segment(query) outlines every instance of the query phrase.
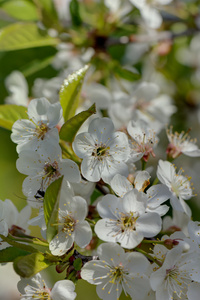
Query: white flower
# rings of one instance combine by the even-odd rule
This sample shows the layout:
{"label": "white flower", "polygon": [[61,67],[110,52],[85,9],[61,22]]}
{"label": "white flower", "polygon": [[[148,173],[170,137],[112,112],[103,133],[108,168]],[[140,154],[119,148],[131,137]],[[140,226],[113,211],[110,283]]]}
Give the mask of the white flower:
{"label": "white flower", "polygon": [[147,123],[141,120],[136,121],[138,122],[130,121],[127,127],[128,132],[131,137],[130,143],[131,151],[130,158],[132,162],[134,162],[142,158],[143,156],[143,161],[147,161],[151,153],[154,158],[155,156],[153,149],[156,145],[158,143],[158,139],[154,130],[151,129]]}
{"label": "white flower", "polygon": [[157,9],[157,5],[158,7],[161,5],[166,5],[173,1],[171,0],[150,0],[152,1],[146,0],[139,0],[141,1],[135,0],[130,0],[130,2],[136,6],[140,11],[143,18],[147,26],[151,27],[152,28],[158,28],[161,26],[162,22],[162,18],[160,14]]}
{"label": "white flower", "polygon": [[180,299],[186,295],[188,288],[192,281],[196,281],[200,282],[200,268],[199,257],[191,253],[182,254],[182,247],[178,246],[167,252],[165,260],[161,268],[151,274],[150,280],[151,286],[154,291],[156,291],[156,300],[168,300],[173,299],[173,296],[175,295]]}
{"label": "white flower", "polygon": [[200,244],[200,222],[195,221],[197,222],[190,221],[188,225],[188,231],[191,239],[195,241],[199,246]]}
{"label": "white flower", "polygon": [[113,124],[111,120],[107,118],[101,118],[103,119],[96,118],[90,123],[89,127],[88,132],[78,134],[73,143],[73,148],[76,155],[83,159],[81,166],[81,170],[84,177],[88,180],[93,182],[97,182],[102,178],[108,184],[112,178],[118,173],[123,175],[128,176],[128,168],[125,162],[128,158],[129,152],[128,140],[126,135],[121,132],[114,132],[114,128]]}
{"label": "white flower", "polygon": [[[151,186],[146,192],[148,199],[147,201],[146,212],[155,212],[159,214],[161,216],[165,215],[169,208],[166,204],[161,206],[165,201],[169,199],[171,194],[166,186],[162,184]],[[116,174],[118,175],[115,175],[111,182],[111,186],[113,190],[119,197],[123,198],[125,194],[134,189],[133,188],[132,184],[125,177],[120,175],[121,174]],[[140,192],[145,190],[144,189],[149,185],[149,180],[150,176],[148,172],[146,171],[138,171],[134,181],[134,185],[136,189]]]}
{"label": "white flower", "polygon": [[119,242],[122,247],[130,249],[134,248],[141,243],[144,237],[151,237],[155,236],[160,232],[161,226],[161,220],[160,216],[156,213],[152,212],[146,212],[147,202],[147,196],[143,193],[134,189],[125,194],[124,198],[118,198],[113,195],[108,195],[104,196],[102,200],[97,204],[97,208],[98,212],[103,219],[99,220],[95,226],[95,231],[98,237],[104,241]]}
{"label": "white flower", "polygon": [[51,146],[51,148],[45,149],[44,153],[40,155],[37,151],[26,150],[19,153],[19,157],[16,163],[18,171],[24,174],[29,176],[24,179],[23,185],[23,190],[24,194],[28,197],[33,197],[40,202],[41,198],[37,198],[38,191],[46,191],[47,187],[54,181],[63,175],[64,175],[64,178],[70,182],[80,182],[80,173],[78,167],[74,161],[67,159],[62,159],[61,150],[59,146]]}
{"label": "white flower", "polygon": [[170,162],[166,161],[159,160],[157,172],[157,176],[160,181],[168,187],[171,192],[171,194],[170,198],[173,209],[184,212],[189,216],[191,216],[191,211],[189,207],[185,202],[184,200],[188,200],[189,199],[193,196],[192,193],[192,189],[190,185],[190,179],[182,175],[183,170],[182,169],[176,174],[175,168]]}
{"label": "white flower", "polygon": [[170,142],[168,146],[167,151],[168,156],[173,158],[174,159],[180,155],[182,153],[188,156],[193,157],[199,157],[200,155],[200,150],[196,144],[196,139],[190,139],[190,138],[187,131],[186,134],[183,130],[180,134],[177,132],[173,133],[172,131],[172,127],[169,127],[171,128],[167,130],[167,134],[169,141]]}
{"label": "white flower", "polygon": [[29,279],[24,279],[22,278],[18,283],[18,289],[21,294],[21,300],[30,300],[34,299],[43,300],[74,300],[76,297],[76,293],[74,292],[75,288],[75,286],[73,282],[69,280],[61,280],[56,282],[52,289],[47,286],[45,282],[42,278],[40,274],[41,273],[36,274],[36,275]]}
{"label": "white flower", "polygon": [[28,226],[28,223],[27,223],[31,215],[31,207],[27,205],[19,212],[16,207],[11,200],[7,199],[3,202],[4,207],[5,219],[9,229],[11,229],[13,224],[25,230],[27,230]]}
{"label": "white flower", "polygon": [[55,127],[58,123],[62,116],[62,109],[60,103],[51,104],[47,99],[43,98],[33,99],[30,103],[28,107],[28,112],[29,120],[25,119],[18,120],[13,124],[11,138],[13,142],[17,143],[17,151],[18,153],[24,150],[36,150],[45,144],[48,147],[50,147],[56,143],[58,144],[59,140],[58,130]]}
{"label": "white flower", "polygon": [[86,216],[88,211],[87,206],[86,200],[79,196],[73,196],[73,191],[63,181],[60,197],[59,203],[58,218],[58,224],[51,224],[58,227],[58,232],[54,238],[50,241],[49,248],[52,254],[55,255],[61,256],[67,252],[72,246],[74,242],[80,247],[84,247],[88,245],[92,238],[92,231],[90,226],[87,221],[85,221]]}
{"label": "white flower", "polygon": [[104,300],[118,300],[123,289],[126,295],[129,294],[133,300],[139,300],[144,298],[147,294],[149,290],[149,282],[148,278],[144,274],[149,265],[148,261],[142,254],[134,252],[130,253],[125,253],[123,249],[119,245],[112,243],[101,244],[98,248],[97,253],[99,256],[100,260],[95,260],[87,262],[84,266],[81,271],[81,277],[89,282],[89,283],[97,285],[97,289],[96,290],[99,297]]}
{"label": "white flower", "polygon": [[28,96],[28,85],[26,80],[22,73],[18,71],[14,71],[6,78],[5,83],[7,89],[11,95],[7,97],[6,96],[5,102],[8,104],[15,104],[17,105],[28,106],[29,99]]}
{"label": "white flower", "polygon": [[181,230],[187,237],[188,235],[188,224],[191,218],[185,213],[180,211],[173,210],[172,217],[168,216],[165,216],[163,219],[163,231],[176,230]]}
{"label": "white flower", "polygon": [[35,79],[33,89],[33,93],[36,98],[44,97],[50,101],[50,103],[54,103],[58,101],[59,101],[59,91],[64,79],[63,77],[54,77],[50,79],[37,78]]}
{"label": "white flower", "polygon": [[[0,234],[6,236],[8,235],[8,226],[6,220],[4,205],[4,203],[1,199],[0,202]],[[1,242],[1,237],[0,240]]]}
{"label": "white flower", "polygon": [[[168,120],[165,111],[162,106],[168,104],[169,98],[167,95],[160,95],[159,97],[160,90],[158,85],[154,83],[143,82],[136,86],[128,86],[128,90],[131,91],[129,95],[121,92],[121,93],[118,92],[116,96],[116,102],[110,106],[109,113],[116,127],[119,128],[125,126],[127,126],[128,122],[137,118],[140,119],[144,119],[148,124],[152,124],[152,120],[157,126],[161,123],[162,124]],[[161,125],[158,126],[161,127]]]}

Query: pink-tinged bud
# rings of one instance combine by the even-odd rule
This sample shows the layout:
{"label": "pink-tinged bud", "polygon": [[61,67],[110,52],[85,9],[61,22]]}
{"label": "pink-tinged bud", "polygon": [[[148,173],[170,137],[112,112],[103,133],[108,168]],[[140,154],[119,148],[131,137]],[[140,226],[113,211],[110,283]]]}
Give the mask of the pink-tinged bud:
{"label": "pink-tinged bud", "polygon": [[69,264],[66,264],[62,265],[57,265],[56,268],[57,273],[61,273],[65,270],[68,265]]}
{"label": "pink-tinged bud", "polygon": [[169,143],[166,151],[168,159],[169,160],[174,160],[176,158],[182,154],[180,153],[182,153],[180,149],[173,144],[171,143]]}
{"label": "pink-tinged bud", "polygon": [[12,225],[10,229],[9,228],[9,233],[12,235],[17,237],[18,236],[22,237],[20,236],[26,236],[25,232],[26,232],[24,229],[16,225]]}
{"label": "pink-tinged bud", "polygon": [[85,248],[87,250],[94,250],[96,247],[98,242],[98,238],[95,236],[93,237],[92,238],[90,242]]}
{"label": "pink-tinged bud", "polygon": [[179,244],[180,243],[176,240],[170,239],[166,239],[164,242],[164,244],[169,250],[173,248],[175,246]]}

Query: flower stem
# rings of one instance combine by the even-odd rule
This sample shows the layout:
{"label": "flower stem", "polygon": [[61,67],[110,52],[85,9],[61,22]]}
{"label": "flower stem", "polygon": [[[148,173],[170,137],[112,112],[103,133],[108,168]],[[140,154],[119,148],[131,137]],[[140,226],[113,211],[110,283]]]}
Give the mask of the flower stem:
{"label": "flower stem", "polygon": [[139,248],[135,248],[136,251],[141,253],[147,257],[149,259],[154,262],[160,267],[162,266],[162,263],[156,259],[154,257],[143,250]]}

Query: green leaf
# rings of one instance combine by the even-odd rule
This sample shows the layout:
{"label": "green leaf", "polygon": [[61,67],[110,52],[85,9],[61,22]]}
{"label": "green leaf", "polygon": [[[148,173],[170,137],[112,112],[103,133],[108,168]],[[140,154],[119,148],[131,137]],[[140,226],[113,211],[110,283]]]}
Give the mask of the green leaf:
{"label": "green leaf", "polygon": [[14,269],[18,275],[22,276],[20,277],[28,278],[43,270],[52,264],[50,261],[48,261],[42,253],[32,253],[32,254],[22,257],[18,257],[18,258],[14,260],[14,265],[13,263]]}
{"label": "green leaf", "polygon": [[81,126],[91,115],[96,113],[96,108],[94,103],[89,109],[80,113],[76,115],[72,118],[65,122],[61,128],[60,133],[60,138],[65,141],[70,142],[72,143],[74,139],[76,134]]}
{"label": "green leaf", "polygon": [[70,5],[70,12],[72,20],[72,24],[75,26],[81,26],[82,22],[80,14],[79,2],[76,0],[71,0]]}
{"label": "green leaf", "polygon": [[54,224],[58,223],[58,215],[59,201],[60,191],[63,179],[63,176],[53,182],[47,189],[45,193],[44,200],[44,214],[45,220],[47,227],[46,236],[47,234],[47,240],[49,243],[56,234],[57,234],[58,230],[58,225],[56,226],[57,225],[52,226],[52,224]]}
{"label": "green leaf", "polygon": [[81,258],[77,258],[73,263],[73,265],[76,271],[79,271],[82,267],[82,259]]}
{"label": "green leaf", "polygon": [[16,19],[26,21],[34,21],[39,20],[39,15],[37,9],[34,4],[26,0],[11,0],[4,2],[1,6],[2,10],[4,11],[10,16]]}
{"label": "green leaf", "polygon": [[73,117],[78,106],[79,98],[79,96],[83,81],[85,75],[89,67],[87,64],[86,66],[85,66],[74,73],[68,76],[68,78],[66,79],[61,87],[60,92],[60,102],[63,109],[63,114],[65,122],[66,121]]}
{"label": "green leaf", "polygon": [[0,263],[10,262],[14,261],[17,257],[21,256],[25,256],[31,253],[24,250],[14,247],[8,247],[8,248],[1,250],[0,251]]}
{"label": "green leaf", "polygon": [[3,28],[0,32],[0,51],[9,51],[23,49],[31,48],[36,47],[40,47],[52,45],[57,45],[58,43],[58,39],[48,36],[45,32],[41,32],[38,27],[35,23],[16,23],[14,24],[13,24]]}
{"label": "green leaf", "polygon": [[22,72],[25,77],[26,77],[30,76],[39,71],[45,68],[50,65],[55,56],[49,56],[42,60],[38,59],[31,60],[31,62],[21,69]]}
{"label": "green leaf", "polygon": [[16,121],[19,119],[27,119],[28,117],[27,112],[26,114],[27,108],[23,106],[14,105],[10,105],[8,104],[6,105],[0,105],[0,126],[6,129],[11,130],[14,123]]}
{"label": "green leaf", "polygon": [[140,78],[140,74],[132,72],[132,71],[121,67],[120,65],[117,65],[114,69],[115,74],[126,80],[133,81],[138,80]]}

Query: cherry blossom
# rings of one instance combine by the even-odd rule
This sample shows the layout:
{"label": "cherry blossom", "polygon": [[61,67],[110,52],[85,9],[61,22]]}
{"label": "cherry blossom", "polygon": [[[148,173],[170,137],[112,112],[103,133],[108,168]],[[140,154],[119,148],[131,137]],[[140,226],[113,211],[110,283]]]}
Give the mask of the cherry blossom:
{"label": "cherry blossom", "polygon": [[38,273],[30,279],[26,279],[22,278],[18,283],[18,289],[21,294],[21,300],[30,300],[34,298],[34,299],[43,300],[74,300],[76,297],[76,293],[74,292],[75,288],[75,286],[73,282],[69,280],[63,280],[57,281],[54,285],[52,289],[48,287],[46,283],[42,278],[40,273]]}
{"label": "cherry blossom", "polygon": [[126,253],[120,246],[114,243],[106,243],[100,245],[97,250],[100,260],[94,260],[86,263],[81,271],[81,277],[89,282],[89,283],[97,285],[97,289],[96,290],[99,297],[104,300],[118,300],[123,289],[126,295],[129,294],[133,300],[138,300],[143,299],[147,294],[149,290],[149,282],[148,278],[144,274],[149,265],[148,261],[142,254],[134,252],[130,253]]}
{"label": "cherry blossom", "polygon": [[49,245],[49,248],[52,254],[55,255],[61,256],[69,250],[72,246],[74,242],[80,247],[86,247],[92,239],[92,231],[89,224],[85,219],[88,211],[87,206],[86,200],[79,196],[73,196],[73,191],[63,182],[59,202],[58,219],[58,223],[51,225],[58,227],[58,232],[55,236],[51,241]]}
{"label": "cherry blossom", "polygon": [[169,144],[167,149],[167,153],[169,157],[174,159],[183,153],[184,154],[188,156],[195,157],[199,157],[200,155],[200,150],[196,144],[195,145],[196,141],[195,139],[190,139],[190,138],[187,131],[186,134],[183,130],[180,134],[177,132],[173,133],[172,128],[171,126],[170,129],[167,130],[167,135],[169,140]]}
{"label": "cherry blossom", "polygon": [[128,140],[126,135],[121,132],[114,132],[114,128],[113,124],[111,120],[107,118],[95,118],[90,124],[87,132],[77,135],[73,143],[73,148],[76,155],[83,159],[81,166],[81,171],[83,176],[88,180],[93,182],[97,182],[102,178],[105,182],[109,183],[112,178],[118,173],[123,175],[128,176],[128,168],[125,162],[128,158],[129,152]]}
{"label": "cherry blossom", "polygon": [[69,159],[62,159],[62,156],[60,147],[55,145],[50,148],[45,148],[43,155],[38,152],[29,150],[25,150],[19,153],[19,157],[16,163],[18,171],[23,174],[28,175],[23,182],[23,192],[28,198],[33,197],[40,203],[41,199],[37,197],[38,191],[46,191],[47,187],[54,181],[63,175],[65,179],[71,182],[80,182],[80,173],[77,164],[73,161]]}
{"label": "cherry blossom", "polygon": [[33,99],[30,103],[28,107],[28,112],[29,119],[24,119],[18,120],[13,124],[11,138],[13,142],[17,143],[17,151],[18,153],[24,150],[36,150],[43,145],[50,147],[56,143],[58,144],[59,140],[58,130],[55,128],[62,116],[62,109],[60,103],[51,104],[47,99],[43,98]]}
{"label": "cherry blossom", "polygon": [[151,237],[156,236],[159,232],[161,228],[161,219],[158,213],[152,212],[146,212],[147,202],[147,197],[143,192],[139,192],[135,189],[130,190],[123,198],[118,198],[113,195],[108,195],[104,196],[102,200],[97,204],[97,209],[102,219],[97,222],[95,226],[95,231],[98,237],[104,241],[119,242],[123,248],[131,249],[137,246],[142,241],[144,237]]}
{"label": "cherry blossom", "polygon": [[127,129],[128,132],[131,138],[130,143],[131,151],[130,158],[132,162],[134,162],[142,158],[143,158],[144,161],[148,161],[148,159],[150,154],[154,157],[155,157],[154,148],[158,142],[158,139],[154,130],[150,128],[149,127],[147,123],[141,120],[136,121],[138,122],[133,121],[129,122]]}
{"label": "cherry blossom", "polygon": [[182,175],[183,170],[181,169],[176,175],[176,171],[175,168],[170,162],[166,161],[159,160],[157,172],[157,176],[160,181],[168,187],[171,192],[171,194],[170,198],[173,209],[184,212],[189,216],[191,216],[191,211],[189,207],[185,202],[184,200],[188,200],[189,199],[193,196],[192,191],[192,189],[190,183],[190,178],[188,178]]}
{"label": "cherry blossom", "polygon": [[167,252],[163,265],[159,269],[152,273],[150,280],[151,286],[154,291],[156,291],[156,300],[160,300],[161,299],[166,300],[173,299],[174,294],[179,298],[177,299],[182,299],[182,295],[186,295],[189,285],[194,281],[200,282],[200,270],[199,257],[194,255],[193,253],[185,253],[187,254],[182,253],[182,247],[178,246]]}

